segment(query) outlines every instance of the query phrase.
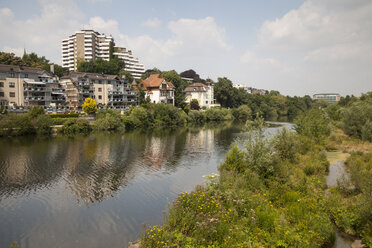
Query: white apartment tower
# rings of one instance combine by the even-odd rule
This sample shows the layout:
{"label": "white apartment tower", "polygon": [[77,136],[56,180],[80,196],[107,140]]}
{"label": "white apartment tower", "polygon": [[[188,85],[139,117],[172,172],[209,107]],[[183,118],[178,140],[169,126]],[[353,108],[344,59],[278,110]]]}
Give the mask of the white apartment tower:
{"label": "white apartment tower", "polygon": [[77,71],[77,61],[80,60],[84,61],[93,60],[101,58],[108,61],[110,57],[110,46],[114,44],[114,40],[112,36],[106,36],[105,34],[101,34],[93,30],[81,30],[70,36],[69,38],[62,40],[62,66],[69,69],[71,71]]}
{"label": "white apartment tower", "polygon": [[140,79],[143,73],[145,72],[144,65],[140,63],[139,62],[138,58],[134,58],[134,57],[131,50],[127,50],[126,48],[122,47],[116,47],[115,46],[113,55],[117,56],[120,59],[124,61],[125,66],[125,70],[130,72],[135,79]]}

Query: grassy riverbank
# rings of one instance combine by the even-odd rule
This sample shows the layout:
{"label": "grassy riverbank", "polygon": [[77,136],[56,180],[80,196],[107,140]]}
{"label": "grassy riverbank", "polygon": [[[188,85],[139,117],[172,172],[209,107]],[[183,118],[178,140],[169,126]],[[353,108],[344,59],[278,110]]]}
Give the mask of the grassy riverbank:
{"label": "grassy riverbank", "polygon": [[[371,153],[353,153],[347,161],[347,167],[350,174],[350,181],[333,188],[326,194],[327,187],[325,177],[328,173],[327,150],[343,148],[345,144],[351,146],[357,142],[345,136],[334,135],[325,112],[321,110],[312,110],[297,119],[297,134],[283,130],[271,139],[266,139],[263,134],[263,121],[259,118],[247,125],[248,134],[243,148],[233,147],[227,155],[225,160],[219,167],[219,177],[212,175],[208,176],[208,184],[196,187],[194,191],[181,193],[170,206],[169,213],[162,226],[149,227],[141,236],[141,247],[326,247],[333,244],[335,237],[335,226],[344,232],[362,238],[364,245],[371,246],[372,228],[371,186],[372,178]],[[370,143],[363,141],[363,147],[370,147]]]}
{"label": "grassy riverbank", "polygon": [[246,127],[249,129],[244,149],[240,149],[235,145],[219,168],[220,173],[219,180],[213,175],[209,176],[209,182],[207,186],[198,186],[193,192],[182,193],[170,207],[169,214],[163,226],[156,226],[146,230],[142,236],[141,241],[142,247],[291,247],[320,247],[332,244],[335,236],[333,225],[327,213],[326,199],[324,197],[325,181],[328,165],[323,146],[316,144],[315,140],[302,134],[298,134],[283,130],[270,140],[266,139],[263,134],[264,130],[262,119],[257,119]]}

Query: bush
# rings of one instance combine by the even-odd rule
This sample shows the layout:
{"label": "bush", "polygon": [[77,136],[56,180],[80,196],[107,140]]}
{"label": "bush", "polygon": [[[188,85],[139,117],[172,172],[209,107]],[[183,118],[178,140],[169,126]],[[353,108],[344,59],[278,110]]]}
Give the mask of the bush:
{"label": "bush", "polygon": [[363,126],[361,132],[361,136],[362,140],[364,140],[372,142],[372,121],[368,120]]}
{"label": "bush", "polygon": [[190,103],[190,110],[199,110],[200,108],[199,103],[197,99],[192,99]]}
{"label": "bush", "polygon": [[180,110],[172,105],[168,104],[151,104],[150,107],[150,111],[152,111],[156,127],[157,126],[181,126],[185,124],[187,116],[183,115],[184,111]]}
{"label": "bush", "polygon": [[55,118],[75,118],[79,117],[79,114],[77,113],[71,113],[67,114],[50,114],[50,117]]}
{"label": "bush", "polygon": [[206,120],[209,121],[221,121],[231,119],[230,112],[228,109],[218,108],[210,108],[205,111]]}
{"label": "bush", "polygon": [[109,131],[114,130],[124,130],[125,126],[123,122],[122,121],[121,116],[119,112],[114,110],[105,110],[98,113],[97,112],[96,120],[93,125],[94,129],[99,130],[105,130]]}
{"label": "bush", "polygon": [[10,114],[2,116],[1,115],[0,124],[0,136],[20,136],[25,135],[34,134],[37,132],[36,131],[32,122],[30,115],[26,114],[16,115],[18,114]]}
{"label": "bush", "polygon": [[79,134],[89,134],[92,130],[92,128],[87,120],[83,119],[78,119],[74,120],[68,120],[64,125],[61,130],[62,133],[69,136]]}
{"label": "bush", "polygon": [[[362,131],[363,127],[368,123],[366,122],[372,122],[372,99],[367,101],[355,102],[349,107],[344,109],[341,114],[342,128],[347,135],[353,136],[358,138],[362,138]],[[364,129],[364,134],[368,141],[369,134],[368,136],[368,130]],[[365,127],[368,128],[368,126]]]}
{"label": "bush", "polygon": [[296,124],[295,128],[298,133],[306,136],[319,142],[324,140],[325,137],[329,136],[331,131],[329,123],[329,119],[323,111],[319,109],[313,109],[301,115],[295,119],[295,124]]}
{"label": "bush", "polygon": [[90,98],[86,98],[85,101],[82,106],[84,112],[88,114],[92,114],[96,113],[98,109],[96,104],[95,100]]}
{"label": "bush", "polygon": [[190,122],[198,124],[204,124],[206,120],[206,116],[205,116],[204,112],[199,111],[195,110],[191,110],[189,113]]}
{"label": "bush", "polygon": [[232,114],[235,120],[246,121],[251,119],[252,112],[250,108],[246,105],[243,105],[238,108],[236,108],[232,110]]}
{"label": "bush", "polygon": [[293,164],[296,160],[296,156],[298,144],[298,142],[296,142],[297,136],[296,134],[292,133],[285,128],[284,128],[274,137],[273,142],[273,144],[276,155],[282,160],[289,160]]}
{"label": "bush", "polygon": [[32,107],[28,112],[28,114],[32,117],[30,118],[35,118],[39,116],[40,115],[44,115],[45,113],[44,109],[41,107]]}
{"label": "bush", "polygon": [[37,134],[42,135],[50,135],[52,131],[52,129],[51,127],[53,124],[52,118],[50,116],[43,114],[44,115],[39,115],[36,119],[34,123],[34,125],[36,129]]}
{"label": "bush", "polygon": [[138,106],[133,109],[130,116],[131,116],[132,119],[135,127],[149,127],[153,126],[154,122],[154,120],[153,115],[149,112],[148,112],[146,108]]}

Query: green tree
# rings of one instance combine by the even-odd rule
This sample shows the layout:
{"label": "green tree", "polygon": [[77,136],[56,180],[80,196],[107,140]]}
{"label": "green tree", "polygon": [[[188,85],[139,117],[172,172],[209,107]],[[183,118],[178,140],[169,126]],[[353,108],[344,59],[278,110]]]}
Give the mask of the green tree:
{"label": "green tree", "polygon": [[131,73],[128,71],[122,69],[122,70],[119,71],[119,76],[120,78],[124,78],[126,82],[131,83],[132,83],[134,79]]}
{"label": "green tree", "polygon": [[96,113],[98,109],[97,108],[95,100],[90,98],[86,98],[84,102],[82,107],[84,112],[88,114],[92,114]]}
{"label": "green tree", "polygon": [[25,64],[21,58],[17,56],[13,53],[0,52],[0,64],[15,65],[25,65]]}
{"label": "green tree", "polygon": [[146,102],[145,96],[146,94],[144,90],[142,88],[138,87],[136,90],[137,92],[138,102],[141,106],[141,104],[145,104]]}
{"label": "green tree", "polygon": [[176,71],[172,70],[170,71],[162,72],[161,75],[166,81],[171,82],[175,87],[175,106],[183,109],[187,104],[186,105],[184,94],[183,92],[184,90],[189,84],[186,80],[181,79],[181,78]]}
{"label": "green tree", "polygon": [[229,107],[227,108],[233,107],[233,94],[234,90],[233,85],[231,81],[225,77],[223,78],[218,78],[218,80],[216,84],[214,86],[214,93],[216,100],[220,103],[222,107]]}

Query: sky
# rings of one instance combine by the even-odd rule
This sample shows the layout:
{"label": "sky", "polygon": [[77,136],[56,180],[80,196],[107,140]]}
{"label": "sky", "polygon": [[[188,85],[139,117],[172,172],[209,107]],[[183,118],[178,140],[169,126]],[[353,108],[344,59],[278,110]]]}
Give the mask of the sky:
{"label": "sky", "polygon": [[372,90],[372,0],[366,0],[224,0],[152,0],[0,0],[0,50],[14,53],[21,56],[24,50],[44,56],[57,64],[61,64],[61,41],[81,29],[91,28],[101,33],[113,35],[116,44],[132,50],[134,55],[149,69],[156,67],[162,70],[175,70],[179,73],[189,69],[195,70],[201,77],[215,80],[219,77],[227,77],[234,83],[269,90],[277,90],[286,95],[296,96],[311,95],[317,93],[339,93],[343,95],[358,95]]}

